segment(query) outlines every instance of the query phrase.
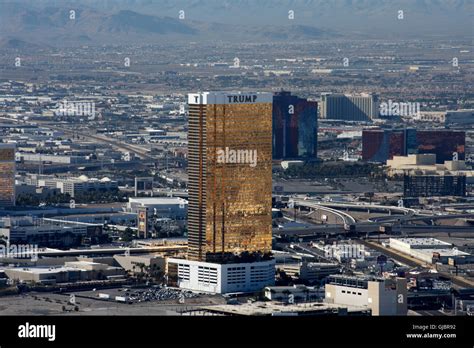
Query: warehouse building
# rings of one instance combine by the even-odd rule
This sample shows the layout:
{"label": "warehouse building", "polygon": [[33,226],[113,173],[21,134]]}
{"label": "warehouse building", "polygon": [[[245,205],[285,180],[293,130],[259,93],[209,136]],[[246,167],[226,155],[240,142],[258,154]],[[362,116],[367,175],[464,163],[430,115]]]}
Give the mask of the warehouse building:
{"label": "warehouse building", "polygon": [[390,238],[390,248],[394,249],[430,264],[439,262],[444,264],[448,263],[450,258],[454,260],[457,263],[461,264],[463,263],[474,262],[474,257],[468,253],[462,251],[455,248],[450,244],[434,238]]}
{"label": "warehouse building", "polygon": [[87,261],[74,261],[70,262],[65,262],[64,266],[54,267],[29,267],[5,268],[4,271],[8,278],[18,282],[29,283],[37,283],[53,285],[53,284],[95,280],[106,280],[106,279],[124,275],[124,270],[120,267],[116,267],[105,264]]}

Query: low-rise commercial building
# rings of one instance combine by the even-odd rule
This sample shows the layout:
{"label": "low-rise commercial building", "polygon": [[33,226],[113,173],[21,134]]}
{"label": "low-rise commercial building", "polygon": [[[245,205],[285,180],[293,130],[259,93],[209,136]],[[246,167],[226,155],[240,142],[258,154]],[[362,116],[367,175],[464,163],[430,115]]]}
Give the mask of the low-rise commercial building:
{"label": "low-rise commercial building", "polygon": [[160,272],[164,274],[166,267],[166,261],[164,257],[159,255],[149,254],[142,254],[140,255],[114,255],[115,261],[124,269],[128,272],[134,274],[146,272],[156,274]]}
{"label": "low-rise commercial building", "polygon": [[64,266],[54,267],[27,267],[5,268],[4,270],[8,278],[18,282],[31,283],[52,284],[96,280],[105,280],[109,277],[114,277],[124,275],[123,268],[110,266],[106,264],[84,261],[73,261],[71,262],[66,262]]}
{"label": "low-rise commercial building", "polygon": [[258,301],[254,302],[242,303],[238,305],[228,304],[216,305],[200,307],[198,314],[209,314],[239,316],[326,316],[367,316],[371,312],[367,308],[352,306],[345,306],[319,302],[301,303],[290,304],[273,301]]}
{"label": "low-rise commercial building", "polygon": [[147,215],[150,216],[155,214],[161,218],[184,219],[187,217],[188,205],[188,201],[179,197],[130,197],[126,207],[126,211],[138,214],[139,208],[147,208]]}
{"label": "low-rise commercial building", "polygon": [[474,261],[474,256],[455,248],[450,244],[434,238],[390,238],[390,248],[394,249],[423,261],[431,264],[438,262],[445,264],[447,264],[450,258],[455,260],[455,262],[460,264]]}
{"label": "low-rise commercial building", "polygon": [[467,166],[464,160],[456,160],[446,161],[442,164],[436,163],[436,154],[412,154],[414,155],[402,156],[394,156],[392,160],[387,160],[388,171],[387,172],[389,176],[402,175],[433,175],[444,176],[448,175],[465,176],[467,183],[474,183],[474,170]]}
{"label": "low-rise commercial building", "polygon": [[44,218],[42,219],[24,217],[20,219],[4,219],[0,220],[0,236],[7,237],[10,243],[15,244],[33,244],[42,247],[68,247],[77,246],[82,244],[83,238],[88,237],[93,241],[100,242],[102,236],[103,224],[78,223],[78,222],[57,220]]}
{"label": "low-rise commercial building", "polygon": [[82,193],[93,192],[95,191],[102,192],[114,190],[118,190],[118,183],[106,177],[101,179],[87,177],[84,175],[79,177],[63,177],[59,178],[51,176],[46,176],[38,177],[37,182],[37,187],[47,187],[53,189],[60,189],[60,192],[64,194],[68,194],[72,197]]}
{"label": "low-rise commercial building", "polygon": [[57,164],[80,164],[88,162],[90,160],[86,156],[66,155],[53,155],[47,154],[29,153],[19,152],[18,155],[19,160],[25,162],[47,162]]}
{"label": "low-rise commercial building", "polygon": [[403,316],[407,314],[407,282],[405,278],[390,278],[388,279],[368,276],[362,277],[339,275],[334,275],[329,278],[325,288],[325,302],[340,305],[356,306],[370,309],[373,316],[390,315],[401,315]]}
{"label": "low-rise commercial building", "polygon": [[287,275],[293,278],[298,279],[305,281],[311,282],[318,281],[332,274],[340,273],[340,265],[333,263],[306,262],[296,262],[294,263],[289,263],[279,264],[276,266],[278,270],[284,271]]}
{"label": "low-rise commercial building", "polygon": [[264,291],[264,295],[266,299],[282,302],[294,302],[294,303],[306,301],[311,301],[319,299],[324,297],[324,292],[319,291],[316,287],[308,287],[304,285],[294,285],[292,286],[273,286],[265,287]]}

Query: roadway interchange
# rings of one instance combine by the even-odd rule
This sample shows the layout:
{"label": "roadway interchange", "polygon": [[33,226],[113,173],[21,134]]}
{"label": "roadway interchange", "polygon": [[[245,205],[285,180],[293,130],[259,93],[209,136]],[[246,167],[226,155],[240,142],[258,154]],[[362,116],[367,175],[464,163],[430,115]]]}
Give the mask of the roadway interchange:
{"label": "roadway interchange", "polygon": [[[291,205],[301,213],[296,215],[296,222],[304,222],[303,227],[292,227],[273,230],[274,235],[284,237],[278,244],[285,250],[289,250],[287,244],[290,239],[293,253],[296,249],[301,253],[311,255],[320,259],[325,259],[316,249],[309,246],[308,242],[324,238],[328,239],[335,238],[356,238],[358,242],[371,249],[379,251],[400,263],[412,267],[422,267],[435,268],[435,266],[380,244],[380,240],[388,241],[391,236],[435,236],[456,234],[458,236],[472,236],[474,232],[474,226],[447,226],[425,225],[414,225],[409,223],[416,221],[432,221],[457,218],[472,218],[473,214],[459,214],[455,213],[439,215],[431,214],[425,211],[421,212],[414,209],[392,206],[386,206],[374,204],[368,204],[324,202],[308,199],[290,198]],[[314,211],[326,214],[331,214],[335,216],[336,223],[326,224],[319,224],[309,223],[304,217]],[[387,212],[386,219],[375,218],[363,220],[358,220],[348,212],[366,210]],[[442,270],[436,270],[439,274],[452,281],[454,285],[462,288],[474,286],[473,282]],[[392,223],[392,232],[380,234],[379,230],[380,224]],[[355,230],[349,232],[343,227],[348,224],[355,224]],[[303,210],[310,210],[310,212],[303,212]]]}
{"label": "roadway interchange", "polygon": [[[313,224],[302,227],[293,227],[281,229],[275,229],[274,234],[282,234],[303,236],[313,236],[319,234],[338,234],[348,232],[347,226],[352,225],[354,226],[353,232],[362,233],[378,232],[381,225],[391,225],[393,233],[406,234],[420,234],[434,232],[474,232],[474,226],[439,226],[435,225],[435,221],[439,220],[454,219],[470,219],[474,218],[474,214],[458,214],[454,213],[441,215],[409,208],[394,206],[387,206],[378,204],[358,203],[334,202],[325,202],[304,198],[290,198],[290,204],[298,211],[306,211],[323,213],[327,216],[333,216],[333,222],[325,224]],[[369,213],[380,212],[386,213],[388,215],[363,220],[357,219],[350,213],[352,211],[365,211]],[[427,225],[419,225],[411,224],[414,222],[425,222]]]}

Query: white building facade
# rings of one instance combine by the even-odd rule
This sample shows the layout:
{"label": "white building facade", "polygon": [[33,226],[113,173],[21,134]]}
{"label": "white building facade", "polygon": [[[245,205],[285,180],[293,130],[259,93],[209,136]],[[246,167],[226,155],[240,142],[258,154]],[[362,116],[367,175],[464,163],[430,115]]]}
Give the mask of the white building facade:
{"label": "white building facade", "polygon": [[401,278],[387,279],[371,277],[367,278],[341,275],[336,275],[329,277],[328,282],[325,286],[325,302],[333,304],[349,306],[355,306],[370,309],[373,316],[386,315],[394,316],[395,315],[401,315],[405,316],[407,313],[407,283],[405,278]]}
{"label": "white building facade", "polygon": [[222,264],[170,258],[168,261],[168,272],[173,269],[177,278],[177,284],[180,288],[195,291],[224,294],[227,293],[244,293],[260,291],[267,286],[272,286],[275,282],[275,260],[270,260],[247,263],[236,263]]}

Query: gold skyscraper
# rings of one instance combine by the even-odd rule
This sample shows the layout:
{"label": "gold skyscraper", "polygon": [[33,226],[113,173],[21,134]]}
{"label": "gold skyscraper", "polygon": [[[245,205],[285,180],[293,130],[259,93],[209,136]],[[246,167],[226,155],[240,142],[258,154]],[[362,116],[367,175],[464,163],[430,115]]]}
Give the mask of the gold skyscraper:
{"label": "gold skyscraper", "polygon": [[189,162],[188,249],[188,259],[199,261],[218,261],[225,255],[247,252],[267,253],[271,251],[272,234],[271,219],[272,165],[272,93],[244,93],[206,92],[188,95],[189,113],[188,158]]}
{"label": "gold skyscraper", "polygon": [[11,206],[15,205],[15,173],[16,169],[15,160],[15,144],[0,144],[0,206]]}

